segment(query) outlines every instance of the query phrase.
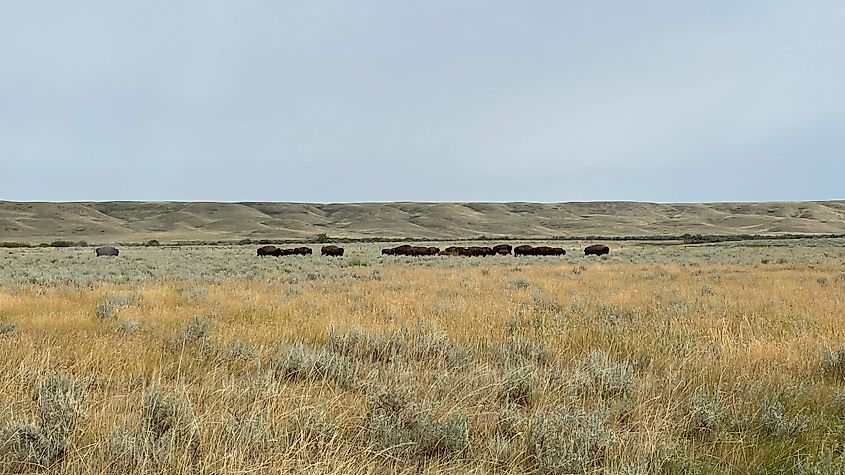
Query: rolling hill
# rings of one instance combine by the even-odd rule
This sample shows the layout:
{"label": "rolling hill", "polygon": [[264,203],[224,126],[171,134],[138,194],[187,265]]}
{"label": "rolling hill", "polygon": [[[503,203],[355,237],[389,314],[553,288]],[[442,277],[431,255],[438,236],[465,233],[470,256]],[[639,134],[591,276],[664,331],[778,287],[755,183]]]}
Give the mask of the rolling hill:
{"label": "rolling hill", "polygon": [[163,242],[181,240],[307,239],[323,232],[333,237],[451,239],[503,236],[541,238],[594,235],[601,236],[640,236],[694,234],[719,235],[759,234],[814,234],[845,233],[845,201],[667,204],[632,202],[512,203],[417,203],[413,202],[326,204],[293,203],[143,202],[22,202],[0,201],[0,241],[46,242],[57,239],[84,240],[95,243],[157,239]]}

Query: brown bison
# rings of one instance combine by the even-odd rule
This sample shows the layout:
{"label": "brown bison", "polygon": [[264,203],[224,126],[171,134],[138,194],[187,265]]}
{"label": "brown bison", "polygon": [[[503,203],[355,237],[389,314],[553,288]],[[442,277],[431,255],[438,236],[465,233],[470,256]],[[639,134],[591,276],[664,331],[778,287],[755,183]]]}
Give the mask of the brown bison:
{"label": "brown bison", "polygon": [[106,246],[100,247],[95,249],[95,253],[97,257],[104,256],[111,256],[115,257],[119,255],[119,250],[112,246]]}
{"label": "brown bison", "polygon": [[283,251],[275,246],[271,245],[267,245],[261,247],[257,249],[257,256],[275,256],[277,257],[282,255]]}
{"label": "brown bison", "polygon": [[516,246],[513,250],[514,255],[518,256],[527,255],[531,255],[532,247],[533,246],[527,245],[519,245],[521,246]]}
{"label": "brown bison", "polygon": [[484,256],[489,256],[496,255],[492,248],[488,247],[474,246],[469,247],[451,246],[438,253],[439,255],[471,257]]}
{"label": "brown bison", "polygon": [[492,256],[496,254],[494,250],[491,247],[473,246],[469,248],[471,256]]}
{"label": "brown bison", "polygon": [[392,248],[382,249],[382,254],[385,255],[418,256],[430,256],[437,255],[440,251],[440,249],[436,247],[426,247],[406,245],[402,245]]}
{"label": "brown bison", "polygon": [[546,246],[537,246],[532,249],[533,255],[544,256],[558,256],[565,255],[566,251],[562,248]]}
{"label": "brown bison", "polygon": [[594,245],[587,246],[584,250],[585,255],[596,255],[600,256],[609,254],[610,250],[609,246],[596,244]]}
{"label": "brown bison", "polygon": [[291,255],[309,255],[313,253],[312,249],[308,247],[298,247],[292,248],[282,249],[280,255],[284,256]]}
{"label": "brown bison", "polygon": [[387,248],[382,250],[382,255],[411,255],[412,251],[413,251],[414,247],[406,244],[407,245],[402,245],[392,248]]}
{"label": "brown bison", "polygon": [[338,257],[343,256],[344,252],[344,248],[333,245],[328,245],[321,248],[321,255],[325,256],[329,256]]}
{"label": "brown bison", "polygon": [[520,256],[561,256],[566,254],[566,251],[562,248],[546,246],[539,246],[521,245],[514,248],[514,254]]}
{"label": "brown bison", "polygon": [[492,247],[492,249],[496,254],[501,255],[510,255],[512,251],[512,246],[507,244],[500,244]]}

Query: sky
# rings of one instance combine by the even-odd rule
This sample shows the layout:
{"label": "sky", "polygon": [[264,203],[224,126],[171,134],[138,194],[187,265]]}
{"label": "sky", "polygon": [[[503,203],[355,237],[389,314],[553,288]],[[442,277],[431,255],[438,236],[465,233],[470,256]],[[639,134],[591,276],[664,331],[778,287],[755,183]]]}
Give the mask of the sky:
{"label": "sky", "polygon": [[0,1],[0,199],[25,201],[158,200],[349,202],[396,201],[574,201],[619,200],[670,202],[845,199],[845,3],[840,0],[577,1],[383,0],[338,1],[204,0],[126,2],[81,0],[72,2]]}

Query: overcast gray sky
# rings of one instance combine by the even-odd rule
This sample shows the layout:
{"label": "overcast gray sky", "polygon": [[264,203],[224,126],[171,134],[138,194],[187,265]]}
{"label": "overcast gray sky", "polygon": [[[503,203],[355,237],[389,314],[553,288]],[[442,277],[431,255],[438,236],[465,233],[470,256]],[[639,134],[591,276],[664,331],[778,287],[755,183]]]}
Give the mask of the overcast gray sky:
{"label": "overcast gray sky", "polygon": [[597,200],[692,201],[845,199],[845,4],[842,0],[574,1],[383,0],[373,1],[79,1],[0,1],[0,200],[44,200],[397,201],[566,201]]}

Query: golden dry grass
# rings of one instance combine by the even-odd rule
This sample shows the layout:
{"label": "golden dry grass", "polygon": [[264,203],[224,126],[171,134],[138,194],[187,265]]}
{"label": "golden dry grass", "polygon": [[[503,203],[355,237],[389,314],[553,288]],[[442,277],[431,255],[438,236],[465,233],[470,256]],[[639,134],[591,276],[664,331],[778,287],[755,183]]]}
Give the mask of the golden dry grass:
{"label": "golden dry grass", "polygon": [[[779,473],[809,466],[820,454],[837,453],[842,444],[844,408],[838,399],[843,371],[827,354],[845,345],[845,270],[842,266],[610,264],[459,267],[384,265],[375,273],[364,267],[343,279],[233,281],[219,285],[167,280],[130,286],[96,285],[90,288],[38,286],[0,287],[0,320],[17,328],[0,338],[0,409],[7,441],[18,440],[17,449],[3,449],[6,471],[36,470],[31,454],[20,451],[21,420],[43,428],[33,391],[58,373],[75,382],[68,394],[84,394],[83,417],[73,429],[67,450],[50,460],[52,473],[564,473],[571,470],[614,473]],[[97,318],[97,307],[115,296],[128,296],[127,304]],[[170,421],[167,430],[151,435],[149,426],[156,417]],[[291,368],[316,362],[317,369],[306,374]]]}

